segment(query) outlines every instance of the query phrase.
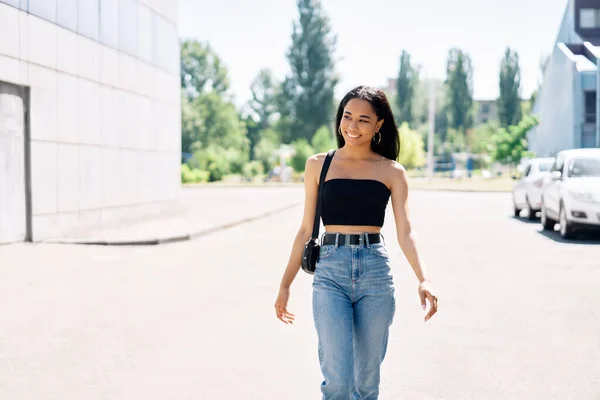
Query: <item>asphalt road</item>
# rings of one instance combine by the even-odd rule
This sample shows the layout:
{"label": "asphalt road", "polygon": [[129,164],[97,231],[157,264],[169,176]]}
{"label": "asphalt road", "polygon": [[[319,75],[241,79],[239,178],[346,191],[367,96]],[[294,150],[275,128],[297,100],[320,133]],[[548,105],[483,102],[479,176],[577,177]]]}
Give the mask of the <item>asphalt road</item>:
{"label": "asphalt road", "polygon": [[[310,302],[311,278],[301,271],[292,289],[291,309],[298,322],[289,327],[276,320],[273,307],[277,289],[301,215],[301,206],[278,214],[188,242],[151,247],[108,247],[57,245],[16,245],[0,247],[0,399],[15,400],[70,399],[109,399],[318,400],[320,379]],[[416,290],[418,285],[395,240],[393,218],[389,213],[383,230],[394,266],[397,308],[383,371],[380,398],[404,400],[516,399],[531,400],[600,399],[600,242],[597,238],[564,243],[557,233],[542,233],[540,224],[513,218],[509,194],[414,192],[410,198],[412,219],[420,237],[420,248],[439,294],[439,313],[425,324]]]}

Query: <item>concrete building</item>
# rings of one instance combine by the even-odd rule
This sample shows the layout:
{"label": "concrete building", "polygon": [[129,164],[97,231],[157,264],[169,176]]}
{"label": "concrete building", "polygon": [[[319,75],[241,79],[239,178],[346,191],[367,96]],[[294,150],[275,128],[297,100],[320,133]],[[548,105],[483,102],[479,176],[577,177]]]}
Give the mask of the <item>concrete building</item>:
{"label": "concrete building", "polygon": [[176,0],[0,0],[0,243],[65,236],[151,215],[171,206],[179,198],[180,180],[180,104],[179,49]]}
{"label": "concrete building", "polygon": [[532,110],[540,119],[540,124],[529,132],[529,148],[539,156],[551,156],[562,150],[576,148],[600,147],[600,126],[597,116],[600,112],[599,68],[600,63],[600,0],[570,0],[565,11],[549,63],[545,70],[543,84]]}
{"label": "concrete building", "polygon": [[474,100],[474,125],[476,126],[488,123],[489,122],[498,120],[497,109],[497,105],[496,100]]}

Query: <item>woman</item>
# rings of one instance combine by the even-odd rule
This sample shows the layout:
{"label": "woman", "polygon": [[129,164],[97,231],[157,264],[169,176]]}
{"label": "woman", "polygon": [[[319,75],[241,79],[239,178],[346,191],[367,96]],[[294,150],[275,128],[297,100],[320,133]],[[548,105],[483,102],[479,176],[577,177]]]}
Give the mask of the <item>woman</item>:
{"label": "woman", "polygon": [[[395,161],[398,157],[400,146],[398,132],[387,98],[381,90],[360,86],[349,92],[339,104],[336,121],[338,149],[335,153],[323,183],[322,218],[326,232],[322,238],[320,254],[313,280],[313,315],[318,338],[319,359],[324,380],[321,386],[324,400],[377,399],[379,394],[380,368],[386,352],[389,328],[395,313],[394,285],[388,256],[380,231],[384,221],[386,206],[391,196],[398,242],[419,281],[418,292],[424,311],[429,298],[430,309],[424,318],[426,322],[437,312],[437,298],[416,249],[415,236],[408,217],[407,206],[408,185],[405,169]],[[277,317],[286,324],[294,322],[294,315],[287,310],[290,287],[299,269],[305,242],[310,238],[316,209],[319,178],[326,154],[317,154],[307,160],[305,174],[305,208],[301,226],[295,239],[287,267],[283,276],[275,306]]]}

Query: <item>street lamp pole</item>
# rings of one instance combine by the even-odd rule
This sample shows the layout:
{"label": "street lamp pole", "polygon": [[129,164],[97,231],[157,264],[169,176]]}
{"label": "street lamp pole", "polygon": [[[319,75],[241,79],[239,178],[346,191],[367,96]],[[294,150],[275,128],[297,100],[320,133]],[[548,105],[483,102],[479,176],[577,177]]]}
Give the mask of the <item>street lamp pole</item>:
{"label": "street lamp pole", "polygon": [[429,120],[428,127],[429,125],[428,136],[428,178],[430,185],[432,180],[434,169],[434,159],[433,155],[434,149],[434,142],[435,120],[435,84],[434,79],[430,78]]}

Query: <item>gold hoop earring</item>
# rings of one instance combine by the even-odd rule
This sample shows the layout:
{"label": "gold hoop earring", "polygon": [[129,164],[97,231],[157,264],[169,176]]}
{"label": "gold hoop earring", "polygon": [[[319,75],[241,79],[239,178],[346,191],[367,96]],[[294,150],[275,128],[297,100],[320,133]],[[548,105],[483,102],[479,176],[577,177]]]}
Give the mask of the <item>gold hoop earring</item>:
{"label": "gold hoop earring", "polygon": [[343,136],[341,130],[341,124],[338,129],[338,134],[341,136]]}

